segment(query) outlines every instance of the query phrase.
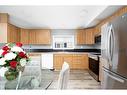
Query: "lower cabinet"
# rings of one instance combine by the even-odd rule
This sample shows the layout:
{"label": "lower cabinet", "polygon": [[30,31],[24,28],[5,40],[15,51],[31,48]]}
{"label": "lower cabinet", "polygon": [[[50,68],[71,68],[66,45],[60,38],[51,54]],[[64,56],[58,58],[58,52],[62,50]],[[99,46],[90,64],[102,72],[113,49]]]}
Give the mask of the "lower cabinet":
{"label": "lower cabinet", "polygon": [[53,62],[54,69],[59,70],[61,69],[64,62],[67,62],[69,65],[71,70],[72,69],[88,69],[88,55],[86,54],[54,54],[54,64]]}
{"label": "lower cabinet", "polygon": [[73,70],[73,55],[71,54],[64,54],[63,57],[63,62],[67,62],[69,65],[71,70],[72,68]]}
{"label": "lower cabinet", "polygon": [[53,57],[53,68],[56,69],[61,69],[62,68],[63,58],[62,54],[54,54]]}
{"label": "lower cabinet", "polygon": [[86,54],[74,54],[73,57],[73,69],[88,69],[88,55]]}

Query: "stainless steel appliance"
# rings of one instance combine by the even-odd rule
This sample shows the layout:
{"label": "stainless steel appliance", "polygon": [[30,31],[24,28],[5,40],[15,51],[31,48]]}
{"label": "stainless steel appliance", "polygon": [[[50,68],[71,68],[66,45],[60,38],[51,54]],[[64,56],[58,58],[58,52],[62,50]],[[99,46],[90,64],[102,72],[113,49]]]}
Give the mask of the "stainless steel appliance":
{"label": "stainless steel appliance", "polygon": [[101,44],[101,35],[97,36],[95,38],[95,43],[97,44]]}
{"label": "stainless steel appliance", "polygon": [[102,58],[106,61],[105,62],[103,65],[103,73],[102,88],[105,89],[127,89],[127,14],[125,14],[121,16],[116,18],[110,22],[103,25],[101,29],[102,32],[101,47],[102,45],[101,50],[102,48],[101,54]]}
{"label": "stainless steel appliance", "polygon": [[99,55],[101,54],[89,54],[89,73],[95,80],[99,81]]}

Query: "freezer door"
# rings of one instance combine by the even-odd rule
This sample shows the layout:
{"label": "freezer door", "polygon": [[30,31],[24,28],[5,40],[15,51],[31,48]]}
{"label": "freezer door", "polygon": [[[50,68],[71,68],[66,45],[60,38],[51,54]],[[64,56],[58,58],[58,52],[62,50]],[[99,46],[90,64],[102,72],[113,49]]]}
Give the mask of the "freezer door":
{"label": "freezer door", "polygon": [[103,78],[104,76],[102,83],[101,87],[103,88],[101,89],[127,89],[127,79],[124,78],[120,76],[115,73],[110,71],[107,69],[103,68],[103,74],[104,72]]}

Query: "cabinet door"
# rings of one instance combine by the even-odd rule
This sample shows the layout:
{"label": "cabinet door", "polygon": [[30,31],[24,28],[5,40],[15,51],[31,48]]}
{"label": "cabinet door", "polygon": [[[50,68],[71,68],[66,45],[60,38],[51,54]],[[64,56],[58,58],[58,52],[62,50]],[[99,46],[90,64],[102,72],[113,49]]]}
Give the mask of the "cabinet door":
{"label": "cabinet door", "polygon": [[77,44],[82,45],[80,44],[85,44],[86,40],[85,39],[85,34],[86,36],[84,29],[78,29],[77,32]]}
{"label": "cabinet door", "polygon": [[36,32],[36,38],[37,44],[51,44],[51,37],[50,30],[46,29],[42,29],[44,30],[35,30]]}
{"label": "cabinet door", "polygon": [[27,29],[20,29],[20,42],[24,44],[29,44],[29,30]]}
{"label": "cabinet door", "polygon": [[73,57],[73,69],[88,69],[88,58],[87,54],[74,54]]}
{"label": "cabinet door", "polygon": [[97,36],[101,35],[101,28],[99,27],[95,27],[94,30],[94,36]]}
{"label": "cabinet door", "polygon": [[94,29],[88,29],[84,32],[86,32],[86,44],[94,44]]}
{"label": "cabinet door", "polygon": [[8,24],[7,33],[7,42],[20,42],[20,29],[17,27],[11,24]]}
{"label": "cabinet door", "polygon": [[29,44],[37,44],[36,41],[36,31],[30,30],[29,33]]}
{"label": "cabinet door", "polygon": [[0,13],[0,23],[8,23],[9,19],[9,15],[6,13]]}
{"label": "cabinet door", "polygon": [[57,70],[61,70],[63,63],[63,56],[60,54],[54,54],[53,57],[53,68]]}
{"label": "cabinet door", "polygon": [[29,43],[32,44],[51,44],[51,35],[50,30],[46,29],[30,29],[29,32]]}
{"label": "cabinet door", "polygon": [[64,62],[66,62],[70,65],[69,66],[71,70],[73,68],[72,64],[73,66],[73,55],[71,54],[67,54],[63,55],[64,59],[63,57]]}
{"label": "cabinet door", "polygon": [[0,43],[7,43],[7,23],[0,23]]}

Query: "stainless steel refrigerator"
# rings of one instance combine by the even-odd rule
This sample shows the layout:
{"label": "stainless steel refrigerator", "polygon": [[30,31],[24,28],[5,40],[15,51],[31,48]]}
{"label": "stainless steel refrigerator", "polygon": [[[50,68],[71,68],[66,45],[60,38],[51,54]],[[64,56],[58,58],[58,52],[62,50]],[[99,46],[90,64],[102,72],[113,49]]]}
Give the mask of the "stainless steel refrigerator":
{"label": "stainless steel refrigerator", "polygon": [[102,89],[127,89],[127,14],[125,14],[123,15],[118,17],[112,20],[112,21],[107,23],[101,27],[102,36],[101,43],[101,53],[103,60],[105,60],[103,64],[103,72],[102,85]]}

